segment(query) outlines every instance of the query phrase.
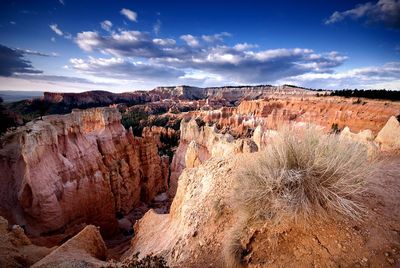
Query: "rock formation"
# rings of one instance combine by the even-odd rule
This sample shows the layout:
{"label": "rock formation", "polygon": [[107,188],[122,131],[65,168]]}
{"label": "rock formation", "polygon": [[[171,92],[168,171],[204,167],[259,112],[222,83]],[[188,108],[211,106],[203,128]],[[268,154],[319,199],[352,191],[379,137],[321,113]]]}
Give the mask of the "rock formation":
{"label": "rock formation", "polygon": [[[137,252],[142,256],[152,253],[161,255],[168,258],[170,264],[187,266],[190,267],[190,259],[195,261],[200,255],[205,250],[220,246],[224,234],[213,228],[218,226],[214,220],[220,212],[219,207],[224,210],[225,203],[228,198],[229,193],[228,189],[232,183],[233,174],[235,165],[233,161],[227,161],[220,158],[212,158],[212,160],[207,161],[202,165],[195,168],[189,168],[185,169],[179,179],[178,189],[170,210],[170,214],[158,214],[152,210],[146,213],[144,217],[135,225],[135,233],[136,235],[132,241],[132,250],[127,255]],[[213,259],[208,259],[210,265],[216,267]],[[219,219],[223,220],[224,216]]]}
{"label": "rock formation", "polygon": [[16,225],[9,227],[7,220],[0,216],[0,267],[8,268],[21,267],[27,267],[35,263],[51,252],[53,249],[33,245],[29,238],[25,235],[24,231],[20,226]]}
{"label": "rock formation", "polygon": [[199,165],[211,157],[231,155],[245,151],[256,151],[257,147],[252,140],[235,140],[229,133],[223,134],[219,132],[215,125],[210,126],[206,125],[201,125],[201,122],[193,118],[188,121],[182,120],[180,130],[180,140],[179,145],[174,155],[171,165],[170,188],[170,193],[174,195],[177,185],[177,180],[182,171],[187,167],[194,167]]}
{"label": "rock formation", "polygon": [[36,235],[60,231],[72,224],[84,222],[99,225],[103,234],[112,234],[118,229],[117,221],[115,216],[117,212],[128,213],[142,201],[146,202],[167,188],[168,172],[168,160],[159,156],[156,142],[150,137],[135,137],[120,124],[121,116],[116,108],[96,108],[85,110],[74,110],[71,114],[46,116],[41,120],[35,120],[4,136],[1,141],[0,154],[1,186],[0,193],[0,205],[2,213],[8,217],[11,222],[24,226],[29,233]]}
{"label": "rock formation", "polygon": [[40,268],[67,267],[104,267],[108,265],[106,261],[107,254],[106,250],[106,246],[102,238],[98,229],[92,225],[88,225],[80,232],[75,236],[66,242],[44,258],[31,267]]}
{"label": "rock formation", "polygon": [[224,107],[218,110],[202,111],[195,111],[191,112],[193,117],[200,117],[206,122],[212,122],[217,124],[222,127],[228,127],[233,135],[241,135],[245,134],[248,128],[255,129],[258,125],[262,125],[264,129],[275,130],[284,124],[295,123],[307,124],[312,123],[323,127],[329,132],[335,123],[340,130],[347,126],[353,131],[358,132],[369,128],[375,136],[386,123],[390,117],[400,114],[400,103],[396,102],[389,102],[373,100],[369,100],[363,104],[355,103],[354,99],[349,99],[338,97],[319,97],[309,96],[303,97],[282,95],[263,100],[242,101],[238,107]]}
{"label": "rock formation", "polygon": [[387,151],[400,151],[400,140],[399,136],[400,130],[400,124],[398,120],[393,116],[388,120],[388,121],[385,126],[381,129],[376,138],[375,141],[380,144],[382,150]]}

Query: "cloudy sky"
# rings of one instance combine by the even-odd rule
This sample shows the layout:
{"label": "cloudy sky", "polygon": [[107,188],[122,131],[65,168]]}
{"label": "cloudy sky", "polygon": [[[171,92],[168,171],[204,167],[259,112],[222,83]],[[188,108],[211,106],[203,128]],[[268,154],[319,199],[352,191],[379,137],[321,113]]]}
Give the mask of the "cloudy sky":
{"label": "cloudy sky", "polygon": [[330,89],[355,88],[383,88],[400,90],[400,0],[358,1],[344,0],[330,1],[323,0],[263,1],[210,0],[194,1],[161,0],[157,1],[133,0],[93,1],[83,0],[21,1],[1,0],[0,5],[0,90],[79,91],[100,89],[117,92],[151,88],[162,85],[179,85],[210,86],[256,84],[294,84],[307,87]]}

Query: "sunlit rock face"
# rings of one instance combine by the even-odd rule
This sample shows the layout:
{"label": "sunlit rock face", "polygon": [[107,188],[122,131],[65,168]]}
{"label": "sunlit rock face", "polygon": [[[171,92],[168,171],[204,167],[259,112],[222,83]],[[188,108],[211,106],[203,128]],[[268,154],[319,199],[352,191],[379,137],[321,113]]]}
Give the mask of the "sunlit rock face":
{"label": "sunlit rock face", "polygon": [[32,234],[42,234],[61,230],[69,225],[83,222],[99,225],[103,234],[113,234],[119,226],[115,216],[117,212],[127,213],[141,202],[150,200],[161,191],[167,189],[168,163],[159,156],[156,142],[152,137],[138,138],[120,124],[121,115],[116,108],[95,108],[86,110],[74,110],[71,114],[46,116],[41,120],[35,120],[4,136],[1,141],[0,154],[0,182],[2,186],[0,190],[0,204],[2,212],[13,222],[23,226]]}
{"label": "sunlit rock face", "polygon": [[233,136],[227,133],[223,134],[215,126],[203,125],[193,118],[188,121],[182,120],[180,130],[180,140],[179,145],[174,155],[171,165],[170,188],[170,192],[172,195],[176,192],[178,177],[186,167],[191,168],[198,166],[211,157],[219,157],[231,155],[244,152],[253,152],[258,150],[257,146],[251,139],[239,139],[235,140]]}
{"label": "sunlit rock face", "polygon": [[377,100],[369,100],[360,104],[353,98],[330,97],[328,96],[324,97],[306,96],[302,97],[296,96],[281,95],[272,97],[265,99],[243,101],[236,107],[224,107],[219,109],[204,111],[196,111],[190,112],[193,117],[200,117],[206,122],[212,122],[217,124],[222,128],[226,127],[230,129],[230,133],[236,136],[244,136],[249,128],[254,129],[260,125],[266,130],[276,130],[284,125],[296,123],[297,124],[310,124],[310,123],[324,127],[328,133],[335,123],[340,130],[348,125],[352,132],[358,132],[369,128],[375,136],[386,123],[390,117],[400,114],[400,104],[396,102],[388,102]]}
{"label": "sunlit rock face", "polygon": [[378,134],[375,140],[378,144],[380,144],[382,150],[387,151],[395,151],[400,152],[400,140],[399,136],[400,130],[400,124],[396,117],[392,116]]}
{"label": "sunlit rock face", "polygon": [[71,267],[105,267],[109,265],[106,261],[107,255],[107,248],[97,228],[92,225],[88,225],[76,235],[39,261],[32,266],[36,268]]}

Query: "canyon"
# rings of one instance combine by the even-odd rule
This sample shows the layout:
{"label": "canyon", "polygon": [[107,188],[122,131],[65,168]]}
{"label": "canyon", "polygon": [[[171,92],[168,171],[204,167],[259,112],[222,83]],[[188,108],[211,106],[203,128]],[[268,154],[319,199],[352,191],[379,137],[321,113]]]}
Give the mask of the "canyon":
{"label": "canyon", "polygon": [[86,110],[76,111],[66,115],[52,115],[33,121],[11,133],[5,135],[0,152],[1,158],[1,168],[4,172],[2,176],[1,201],[1,209],[9,214],[9,220],[26,228],[27,232],[34,235],[43,235],[67,228],[72,223],[77,224],[84,222],[97,224],[105,235],[112,235],[118,228],[116,213],[128,213],[140,203],[149,201],[167,188],[168,170],[168,159],[158,155],[156,141],[151,137],[134,137],[131,131],[125,129],[120,123],[121,115],[116,108],[95,108]]}
{"label": "canyon", "polygon": [[[0,138],[0,215],[5,218],[0,231],[9,237],[16,229],[25,242],[5,247],[9,251],[22,252],[29,257],[22,262],[37,267],[53,267],[65,265],[71,258],[85,267],[120,267],[132,261],[135,255],[141,258],[152,254],[163,257],[171,267],[223,267],[221,249],[236,220],[235,208],[230,200],[237,168],[244,159],[250,159],[273,141],[275,135],[285,124],[300,127],[313,124],[326,133],[340,132],[340,136],[368,146],[386,157],[378,177],[371,178],[362,200],[371,211],[361,224],[339,219],[329,222],[317,219],[312,223],[314,230],[287,223],[280,226],[256,225],[248,229],[242,240],[248,252],[244,257],[250,267],[297,265],[351,266],[356,265],[385,266],[399,258],[400,242],[398,238],[400,228],[398,202],[400,187],[397,169],[400,165],[399,123],[400,103],[395,101],[337,97],[322,91],[314,91],[288,86],[275,87],[270,86],[208,88],[179,87],[160,87],[150,91],[117,94],[102,92],[72,93],[46,93],[42,99],[55,105],[71,108],[71,113],[45,115],[7,132]],[[121,233],[128,234],[130,242],[113,258],[107,246],[112,239],[121,238]],[[18,260],[18,256],[3,263],[6,267]],[[383,222],[379,227],[373,222]]]}

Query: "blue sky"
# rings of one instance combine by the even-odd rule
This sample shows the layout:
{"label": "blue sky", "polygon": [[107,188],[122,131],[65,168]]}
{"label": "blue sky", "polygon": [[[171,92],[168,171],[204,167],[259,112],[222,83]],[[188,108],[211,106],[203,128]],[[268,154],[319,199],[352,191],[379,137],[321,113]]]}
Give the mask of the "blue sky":
{"label": "blue sky", "polygon": [[197,86],[212,86],[250,84],[280,84],[289,83],[307,87],[333,89],[350,88],[377,88],[400,89],[400,0],[358,1],[211,1],[171,1],[118,0],[108,1],[39,0],[35,1],[1,1],[0,6],[0,75],[0,90],[80,91],[98,89],[119,92],[137,89],[150,89],[156,86],[186,84]]}

